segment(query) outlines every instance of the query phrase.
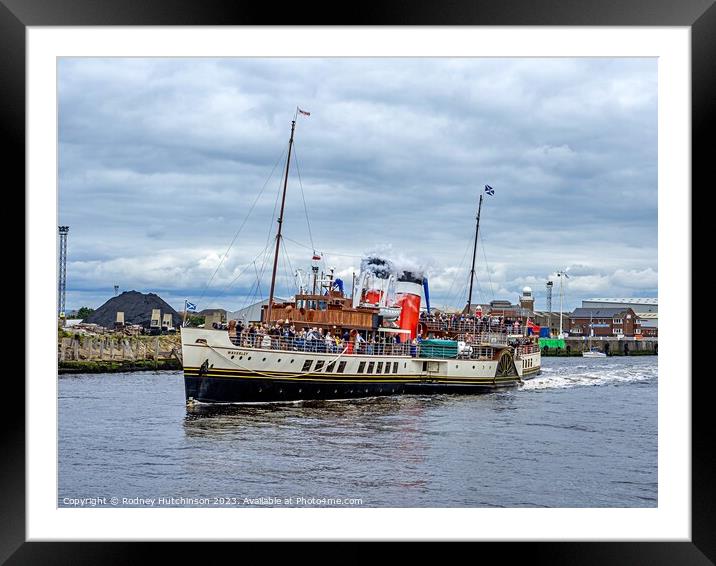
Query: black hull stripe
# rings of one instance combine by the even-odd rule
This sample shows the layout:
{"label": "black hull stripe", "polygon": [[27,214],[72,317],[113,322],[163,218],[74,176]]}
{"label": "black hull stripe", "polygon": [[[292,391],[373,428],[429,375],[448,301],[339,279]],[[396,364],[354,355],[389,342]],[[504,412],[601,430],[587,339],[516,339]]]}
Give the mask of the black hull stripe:
{"label": "black hull stripe", "polygon": [[203,403],[227,403],[231,404],[288,402],[318,400],[356,399],[360,398],[410,394],[481,394],[519,385],[519,381],[515,379],[508,382],[488,383],[479,384],[414,382],[410,383],[363,383],[353,382],[333,383],[310,381],[291,381],[283,379],[246,379],[226,377],[187,377],[185,379],[185,390],[187,401],[197,401]]}
{"label": "black hull stripe", "polygon": [[455,377],[441,376],[425,376],[419,375],[398,377],[385,379],[373,378],[366,379],[363,375],[361,379],[350,379],[351,376],[344,376],[347,378],[329,377],[309,374],[305,376],[295,377],[288,377],[284,375],[264,375],[246,372],[235,372],[231,374],[219,374],[212,371],[202,374],[196,372],[184,371],[185,377],[199,378],[206,377],[218,379],[240,379],[263,380],[274,382],[286,380],[319,383],[380,383],[384,384],[427,383],[436,382],[443,383],[488,385],[497,382],[519,382],[520,378],[516,376],[500,377],[465,378],[461,379]]}
{"label": "black hull stripe", "polygon": [[[362,378],[374,376],[378,377],[383,376],[389,376],[397,378],[409,378],[423,374],[404,374],[388,372],[371,374],[365,373],[360,374],[354,373],[341,373],[311,372],[304,374],[298,370],[290,371],[279,371],[264,369],[251,370],[240,368],[242,369],[222,368],[210,367],[209,372],[213,374],[220,374],[224,372],[230,375],[241,374],[253,374],[279,376],[294,376],[298,373],[319,377],[324,376],[357,377]],[[198,373],[201,368],[196,366],[192,367],[188,366],[184,368],[184,372]]]}

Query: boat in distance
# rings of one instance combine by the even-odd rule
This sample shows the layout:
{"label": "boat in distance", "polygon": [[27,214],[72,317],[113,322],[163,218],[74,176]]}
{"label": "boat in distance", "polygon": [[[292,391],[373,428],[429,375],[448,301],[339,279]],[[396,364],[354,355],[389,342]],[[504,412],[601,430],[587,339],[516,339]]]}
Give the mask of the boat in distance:
{"label": "boat in distance", "polygon": [[582,357],[593,358],[606,358],[607,354],[596,349],[591,349],[582,352]]}
{"label": "boat in distance", "polygon": [[[343,281],[330,270],[318,276],[320,256],[314,255],[312,287],[301,287],[291,300],[278,302],[274,295],[287,183],[296,119],[291,128],[277,232],[269,300],[262,308],[261,324],[233,320],[216,328],[181,327],[182,362],[187,403],[255,403],[358,398],[402,394],[467,394],[487,392],[518,385],[540,373],[541,357],[537,334],[529,335],[530,322],[493,313],[472,313],[470,308],[475,259],[474,253],[467,306],[462,313],[438,313],[430,308],[427,274],[414,267],[403,266],[381,253],[372,253],[363,258],[359,275],[349,296],[344,291]],[[481,194],[475,234],[476,249],[482,198]],[[420,307],[424,297],[426,309]]]}

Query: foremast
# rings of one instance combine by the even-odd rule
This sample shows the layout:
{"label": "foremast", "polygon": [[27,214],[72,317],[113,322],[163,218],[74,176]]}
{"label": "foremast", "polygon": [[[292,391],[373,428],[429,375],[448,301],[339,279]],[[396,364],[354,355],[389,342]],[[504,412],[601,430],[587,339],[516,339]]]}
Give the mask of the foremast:
{"label": "foremast", "polygon": [[278,259],[282,234],[282,225],[283,221],[288,178],[295,127],[296,123],[295,117],[292,123],[284,181],[281,204],[279,216],[277,221],[278,225],[275,240],[276,241],[270,289],[267,311],[267,322],[271,321],[273,301],[274,297],[276,279],[278,263]]}
{"label": "foremast", "polygon": [[470,314],[471,305],[473,288],[473,284],[475,276],[475,269],[476,253],[479,229],[481,208],[484,195],[480,194],[478,209],[476,219],[476,226],[471,270],[470,275],[469,293],[465,310],[465,314]]}

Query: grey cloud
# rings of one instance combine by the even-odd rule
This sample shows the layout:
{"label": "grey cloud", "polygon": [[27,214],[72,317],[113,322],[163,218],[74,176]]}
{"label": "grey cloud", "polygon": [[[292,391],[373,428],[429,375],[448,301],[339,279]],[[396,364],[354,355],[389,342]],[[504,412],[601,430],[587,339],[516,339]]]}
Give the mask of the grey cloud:
{"label": "grey cloud", "polygon": [[[656,60],[646,59],[146,59],[62,59],[59,66],[60,120],[60,222],[71,225],[68,304],[73,308],[90,299],[99,304],[116,281],[126,289],[161,290],[179,306],[185,295],[197,298],[286,146],[293,111],[297,103],[313,114],[299,121],[295,145],[316,248],[346,254],[326,256],[348,275],[358,264],[357,256],[370,246],[390,243],[406,255],[430,262],[435,304],[460,294],[468,269],[459,263],[473,234],[476,199],[485,182],[496,188],[496,195],[486,199],[481,228],[488,262],[477,267],[482,290],[515,294],[527,280],[534,286],[564,265],[583,266],[570,285],[570,302],[579,304],[579,293],[656,294],[657,262]],[[252,268],[225,294],[222,288],[270,242],[277,193],[281,182],[280,163],[207,296],[217,293],[216,303],[233,309],[254,291]],[[293,169],[287,201],[286,236],[310,247],[297,172]],[[292,269],[307,262],[312,251],[287,241]]]}

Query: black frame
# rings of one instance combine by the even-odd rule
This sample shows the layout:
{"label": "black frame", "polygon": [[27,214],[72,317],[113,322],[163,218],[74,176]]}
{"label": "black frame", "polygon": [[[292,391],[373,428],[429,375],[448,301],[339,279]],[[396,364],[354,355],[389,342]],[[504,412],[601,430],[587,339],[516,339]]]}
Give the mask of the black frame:
{"label": "black frame", "polygon": [[[0,97],[0,129],[6,142],[2,160],[4,174],[13,173],[14,184],[5,183],[8,191],[25,185],[25,26],[154,25],[317,25],[322,18],[326,25],[444,25],[684,26],[691,27],[692,69],[692,178],[714,183],[714,159],[707,147],[712,147],[716,101],[716,7],[713,0],[507,0],[488,2],[477,0],[428,1],[361,3],[356,10],[338,11],[303,3],[281,12],[264,3],[174,0],[147,0],[136,2],[113,0],[0,0],[0,76],[3,84]],[[713,485],[716,474],[710,417],[711,401],[707,386],[712,377],[705,373],[692,381],[692,540],[688,542],[593,542],[491,543],[501,553],[500,562],[524,554],[533,562],[597,564],[713,564],[716,559],[716,498]],[[24,384],[9,366],[4,376],[4,400],[0,468],[0,562],[11,564],[42,563],[124,563],[145,558],[148,544],[114,543],[25,542],[25,513]],[[207,548],[163,545],[164,560],[174,553],[182,560],[206,561]],[[693,374],[687,361],[684,374],[669,378],[686,379]],[[684,310],[693,312],[687,303]]]}

